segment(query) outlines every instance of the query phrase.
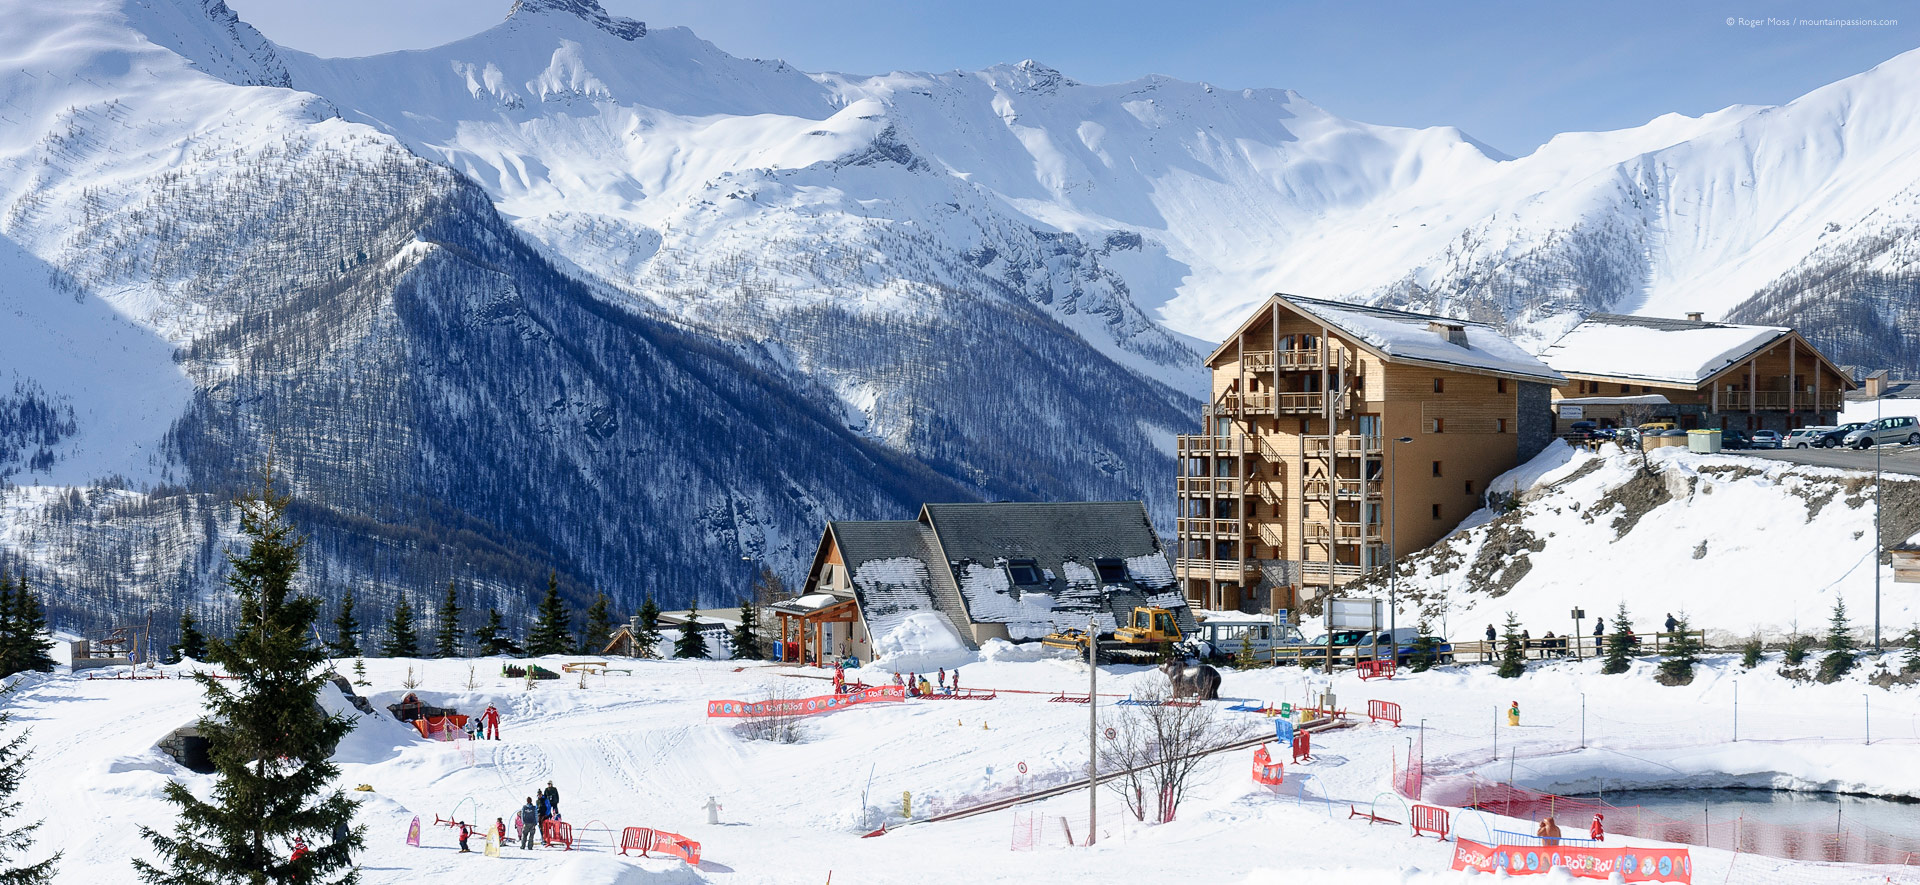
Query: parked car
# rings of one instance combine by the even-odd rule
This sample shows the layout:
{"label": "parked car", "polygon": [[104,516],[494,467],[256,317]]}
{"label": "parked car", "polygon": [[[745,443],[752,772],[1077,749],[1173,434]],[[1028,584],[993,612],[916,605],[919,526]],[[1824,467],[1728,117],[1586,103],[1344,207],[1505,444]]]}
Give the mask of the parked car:
{"label": "parked car", "polygon": [[1848,434],[1867,426],[1867,422],[1849,422],[1830,429],[1820,436],[1818,446],[1826,448],[1834,448],[1840,446]]}
{"label": "parked car", "polygon": [[1576,421],[1569,425],[1568,436],[1572,439],[1577,441],[1597,438],[1598,424],[1594,421]]}
{"label": "parked car", "polygon": [[1778,431],[1764,429],[1754,431],[1751,438],[1752,447],[1756,449],[1782,449],[1783,437]]}
{"label": "parked car", "polygon": [[1671,421],[1656,421],[1640,424],[1637,429],[1642,435],[1646,435],[1670,431],[1676,429],[1677,425]]}
{"label": "parked car", "polygon": [[1752,441],[1742,432],[1735,430],[1722,430],[1722,450],[1745,450],[1753,448]]}
{"label": "parked car", "polygon": [[1920,423],[1914,416],[1886,416],[1848,434],[1843,440],[1843,444],[1851,448],[1862,449],[1884,444],[1920,445]]}
{"label": "parked car", "polygon": [[1787,434],[1781,445],[1782,448],[1790,448],[1803,449],[1813,447],[1817,447],[1822,436],[1835,428],[1824,426],[1812,426],[1794,429]]}

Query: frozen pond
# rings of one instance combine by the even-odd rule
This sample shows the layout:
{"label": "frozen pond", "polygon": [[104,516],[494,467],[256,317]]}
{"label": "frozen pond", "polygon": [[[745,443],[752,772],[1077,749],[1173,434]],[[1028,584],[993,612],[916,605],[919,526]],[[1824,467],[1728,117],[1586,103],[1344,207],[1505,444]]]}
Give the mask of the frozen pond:
{"label": "frozen pond", "polygon": [[1814,832],[1832,832],[1842,826],[1851,829],[1865,826],[1892,835],[1909,838],[1920,837],[1920,802],[1820,792],[1736,788],[1732,789],[1664,789],[1615,791],[1577,796],[1624,808],[1638,805],[1648,813],[1683,821],[1703,821],[1709,813],[1716,825],[1735,817]]}

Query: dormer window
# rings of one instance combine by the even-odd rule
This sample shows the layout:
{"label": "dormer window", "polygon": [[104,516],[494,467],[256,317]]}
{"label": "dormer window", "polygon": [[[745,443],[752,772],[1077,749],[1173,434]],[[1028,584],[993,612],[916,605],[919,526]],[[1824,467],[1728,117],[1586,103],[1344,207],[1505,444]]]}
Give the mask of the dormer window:
{"label": "dormer window", "polygon": [[1006,568],[1012,583],[1017,586],[1026,587],[1035,587],[1044,586],[1045,582],[1044,574],[1033,559],[1022,559],[1009,561]]}
{"label": "dormer window", "polygon": [[1095,560],[1096,569],[1100,580],[1103,585],[1121,583],[1127,579],[1127,571],[1124,561],[1117,558],[1101,558]]}

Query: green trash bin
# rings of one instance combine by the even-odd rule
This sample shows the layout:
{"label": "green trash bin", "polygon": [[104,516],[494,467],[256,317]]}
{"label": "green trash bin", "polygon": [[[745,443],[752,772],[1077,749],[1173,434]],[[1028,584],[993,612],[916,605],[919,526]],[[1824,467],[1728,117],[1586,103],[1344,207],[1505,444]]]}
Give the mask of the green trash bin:
{"label": "green trash bin", "polygon": [[1690,452],[1699,453],[1718,453],[1722,451],[1722,431],[1718,429],[1696,429],[1687,431],[1687,441]]}

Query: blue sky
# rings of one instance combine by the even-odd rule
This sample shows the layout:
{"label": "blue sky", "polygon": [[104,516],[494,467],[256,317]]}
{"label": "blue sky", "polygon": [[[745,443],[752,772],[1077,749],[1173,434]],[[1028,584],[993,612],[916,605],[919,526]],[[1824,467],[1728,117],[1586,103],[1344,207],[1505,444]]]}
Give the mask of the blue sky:
{"label": "blue sky", "polygon": [[[1602,4],[1409,0],[1313,3],[1010,0],[602,0],[608,11],[662,26],[684,25],[734,55],[784,59],[803,69],[877,74],[896,69],[946,71],[1035,58],[1085,82],[1115,82],[1155,73],[1222,86],[1291,88],[1336,114],[1367,122],[1408,126],[1453,125],[1507,153],[1525,154],[1557,132],[1632,127],[1668,111],[1694,115],[1734,104],[1777,104],[1920,46],[1920,6],[1883,0],[1780,2],[1776,0],[1623,0]],[[227,0],[276,42],[324,55],[359,55],[440,44],[491,26],[503,16],[511,0]],[[1895,19],[1891,26],[1803,25],[1798,19]]]}

